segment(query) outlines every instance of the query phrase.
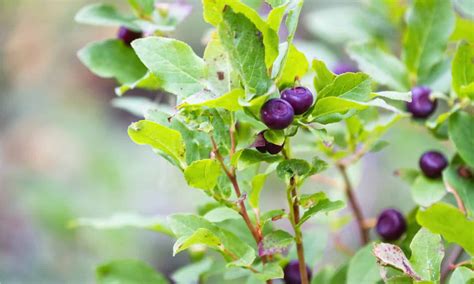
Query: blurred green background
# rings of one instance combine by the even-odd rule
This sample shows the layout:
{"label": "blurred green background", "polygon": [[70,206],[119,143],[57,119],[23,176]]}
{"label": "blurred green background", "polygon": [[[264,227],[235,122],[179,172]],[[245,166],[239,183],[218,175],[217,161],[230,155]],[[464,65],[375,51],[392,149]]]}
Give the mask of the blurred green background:
{"label": "blurred green background", "polygon": [[[74,15],[84,4],[96,2],[87,0],[0,0],[0,283],[92,283],[94,275],[93,270],[98,263],[118,258],[138,258],[146,261],[165,274],[169,274],[188,260],[184,253],[172,258],[172,240],[168,237],[146,231],[130,230],[97,231],[85,228],[69,229],[68,222],[79,217],[106,217],[118,212],[135,212],[146,215],[166,215],[176,212],[192,212],[199,204],[209,200],[201,192],[188,188],[178,171],[146,148],[133,144],[127,136],[126,127],[137,118],[111,106],[110,102],[114,97],[114,81],[96,78],[77,59],[76,52],[88,42],[115,36],[116,29],[78,25],[73,21]],[[413,207],[408,187],[392,174],[397,168],[416,167],[418,156],[427,149],[440,149],[450,153],[446,146],[438,144],[420,127],[404,120],[384,138],[392,143],[380,153],[368,155],[351,173],[364,212],[367,217],[375,217],[383,207],[395,207],[407,212]],[[298,45],[307,52],[309,58],[316,56],[331,66],[344,59],[343,44],[347,36],[361,39],[380,35],[397,40],[398,34],[389,27],[365,34],[368,26],[374,28],[375,22],[364,22],[348,32],[347,27],[333,25],[331,21],[346,18],[351,14],[347,11],[369,1],[330,1],[308,0],[302,15]],[[202,54],[203,46],[201,40],[209,28],[201,19],[200,1],[187,1],[194,4],[193,14],[178,27],[173,36],[190,43],[198,54]],[[327,263],[343,261],[344,255],[332,249],[336,238],[350,247],[356,247],[357,241],[354,225],[350,222],[337,237],[333,234],[320,245],[317,267]],[[263,202],[265,208],[276,207],[284,204],[283,186],[274,181],[265,188]],[[308,191],[326,186],[314,181],[305,185]],[[324,175],[339,180],[337,172],[331,170]],[[126,0],[106,1],[126,7]],[[154,96],[150,93],[132,92],[129,96],[141,95]],[[332,32],[321,34],[328,27],[332,27]],[[346,208],[339,215],[348,215]],[[376,16],[365,21],[376,21]]]}

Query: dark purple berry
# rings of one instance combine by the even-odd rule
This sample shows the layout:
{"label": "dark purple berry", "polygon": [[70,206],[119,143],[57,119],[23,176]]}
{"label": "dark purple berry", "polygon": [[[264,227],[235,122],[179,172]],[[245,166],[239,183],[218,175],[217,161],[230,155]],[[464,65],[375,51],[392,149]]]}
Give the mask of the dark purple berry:
{"label": "dark purple berry", "polygon": [[[291,260],[284,269],[284,280],[286,284],[300,284],[301,282],[301,277],[299,269],[299,262],[296,260]],[[307,274],[308,276],[308,280],[311,280],[312,274],[311,270],[307,265],[306,267]]]}
{"label": "dark purple berry", "polygon": [[253,144],[253,145],[258,151],[262,153],[266,153],[267,151],[266,146],[267,142],[264,137],[263,131],[258,134],[254,143]]}
{"label": "dark purple berry", "polygon": [[448,161],[442,153],[435,151],[428,151],[421,156],[419,161],[419,165],[423,173],[426,177],[433,178],[437,178],[441,177],[442,172],[448,165]]}
{"label": "dark purple berry", "polygon": [[351,64],[347,63],[341,63],[343,62],[339,63],[333,68],[333,73],[335,73],[337,75],[350,72],[357,72],[359,71],[357,67]]}
{"label": "dark purple berry", "polygon": [[264,136],[264,131],[263,131],[258,134],[256,139],[253,145],[259,152],[264,153],[269,152],[267,153],[274,154],[278,154],[283,149],[283,145],[279,145],[271,143],[266,140]]}
{"label": "dark purple berry", "polygon": [[310,90],[304,87],[296,87],[294,88],[289,88],[284,90],[281,95],[281,99],[287,101],[293,108],[296,115],[302,114],[306,112],[312,105],[314,100],[313,96]]}
{"label": "dark purple berry", "polygon": [[136,32],[127,28],[123,26],[121,26],[118,31],[117,38],[123,41],[126,45],[130,45],[133,40],[134,42],[134,40],[142,37],[144,35],[140,32]]}
{"label": "dark purple berry", "polygon": [[430,88],[422,86],[418,86],[411,89],[412,94],[412,101],[407,103],[407,110],[416,118],[426,118],[432,114],[435,110],[437,106],[437,100],[433,100],[430,98],[431,90]]}
{"label": "dark purple berry", "polygon": [[379,216],[377,221],[376,228],[377,233],[381,236],[381,238],[387,241],[393,241],[399,239],[403,234],[406,230],[406,222],[404,216],[398,210],[394,209],[385,209]]}
{"label": "dark purple berry", "polygon": [[260,112],[261,114],[261,118],[265,125],[271,129],[283,129],[289,126],[293,122],[294,114],[294,110],[292,106],[286,101],[281,99],[270,99],[263,105]]}

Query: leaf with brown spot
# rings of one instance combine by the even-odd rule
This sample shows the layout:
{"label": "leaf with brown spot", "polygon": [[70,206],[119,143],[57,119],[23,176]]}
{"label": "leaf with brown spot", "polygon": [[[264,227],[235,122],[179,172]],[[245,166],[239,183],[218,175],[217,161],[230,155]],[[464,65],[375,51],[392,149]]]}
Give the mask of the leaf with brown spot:
{"label": "leaf with brown spot", "polygon": [[386,266],[391,266],[400,270],[413,279],[419,281],[422,279],[414,270],[411,265],[409,261],[403,252],[398,246],[386,243],[380,243],[378,244],[374,244],[373,253],[377,259],[379,265]]}

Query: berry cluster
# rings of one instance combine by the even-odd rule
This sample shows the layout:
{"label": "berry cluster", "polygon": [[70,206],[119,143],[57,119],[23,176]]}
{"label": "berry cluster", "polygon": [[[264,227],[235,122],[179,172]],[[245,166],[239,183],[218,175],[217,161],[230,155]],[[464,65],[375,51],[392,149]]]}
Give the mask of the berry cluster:
{"label": "berry cluster", "polygon": [[[302,115],[310,109],[314,101],[314,97],[310,90],[304,87],[300,86],[286,89],[281,93],[281,97],[268,100],[262,107],[260,112],[262,121],[269,129],[280,130],[284,129],[291,125],[294,119],[295,115]],[[260,152],[267,152],[271,154],[277,154],[282,150],[283,146],[274,144],[267,141],[264,136],[264,131],[258,134],[257,139],[254,145]]]}
{"label": "berry cluster", "polygon": [[412,96],[412,101],[407,103],[407,110],[416,118],[420,119],[424,119],[430,116],[435,110],[437,106],[437,100],[430,97],[431,93],[431,89],[427,87],[423,86],[418,86],[411,89]]}

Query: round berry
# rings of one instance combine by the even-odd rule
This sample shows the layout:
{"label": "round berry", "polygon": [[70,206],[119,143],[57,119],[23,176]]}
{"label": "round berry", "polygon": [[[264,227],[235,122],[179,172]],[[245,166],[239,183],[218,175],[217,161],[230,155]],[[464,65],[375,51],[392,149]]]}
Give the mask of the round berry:
{"label": "round berry", "polygon": [[314,100],[313,96],[310,90],[304,87],[296,87],[294,88],[290,88],[283,91],[280,98],[286,101],[293,107],[295,115],[304,114],[312,105]]}
{"label": "round berry", "polygon": [[353,72],[357,72],[359,71],[357,67],[351,64],[342,62],[338,64],[333,68],[333,73],[336,73],[334,74],[339,75],[345,73]]}
{"label": "round berry", "polygon": [[[288,264],[284,269],[284,280],[286,284],[300,284],[301,282],[301,277],[299,269],[299,263],[297,260],[293,260],[288,263]],[[307,265],[306,268],[307,273],[308,277],[308,280],[311,280],[312,274],[310,269]]]}
{"label": "round berry", "polygon": [[264,153],[269,152],[267,153],[274,154],[278,154],[283,149],[283,145],[279,145],[271,143],[266,140],[264,136],[264,131],[263,131],[258,134],[256,139],[253,145],[259,152]]}
{"label": "round berry", "polygon": [[123,41],[126,45],[130,45],[133,40],[134,42],[134,40],[142,37],[144,35],[140,32],[137,32],[129,29],[123,26],[121,26],[118,31],[117,38]]}
{"label": "round berry", "polygon": [[442,172],[448,165],[448,161],[442,153],[435,151],[428,151],[421,156],[419,161],[419,165],[423,173],[426,177],[433,178],[437,178],[441,177]]}
{"label": "round berry", "polygon": [[406,222],[404,216],[398,210],[394,209],[385,209],[379,216],[376,225],[376,230],[379,235],[385,240],[389,241],[393,241],[399,239],[403,234],[406,230]]}
{"label": "round berry", "polygon": [[412,94],[412,101],[407,103],[407,110],[416,118],[426,118],[432,114],[435,110],[437,106],[437,100],[433,100],[430,98],[431,90],[430,88],[423,86],[418,86],[411,89]]}
{"label": "round berry", "polygon": [[281,99],[270,99],[262,106],[261,111],[261,118],[265,125],[272,129],[283,129],[289,126],[293,122],[294,114],[294,110],[292,106],[286,101]]}

